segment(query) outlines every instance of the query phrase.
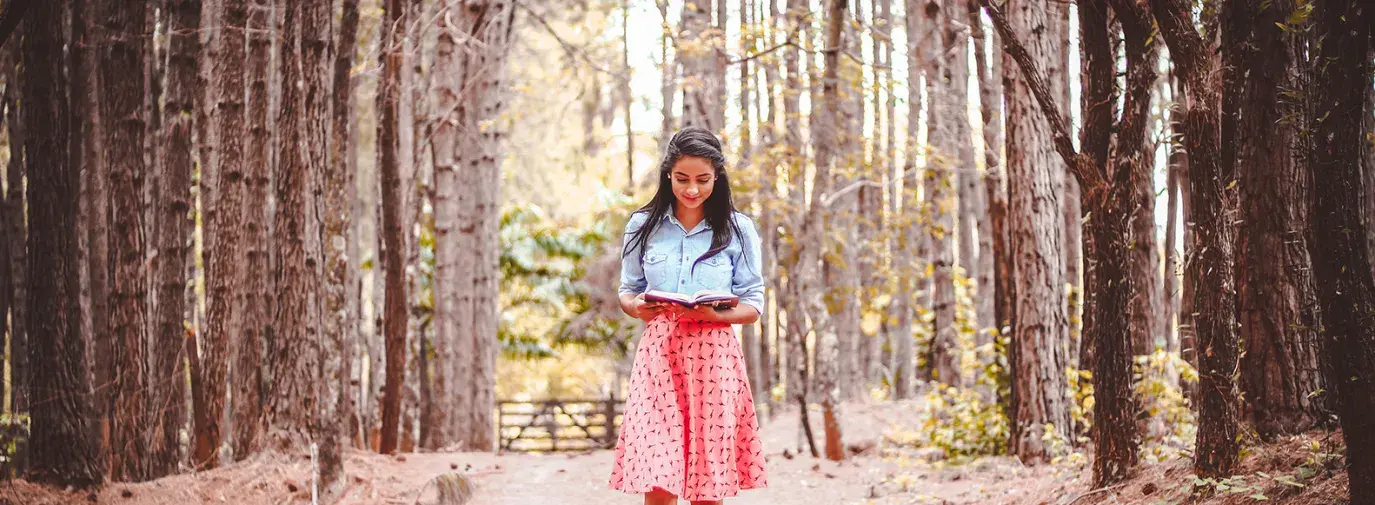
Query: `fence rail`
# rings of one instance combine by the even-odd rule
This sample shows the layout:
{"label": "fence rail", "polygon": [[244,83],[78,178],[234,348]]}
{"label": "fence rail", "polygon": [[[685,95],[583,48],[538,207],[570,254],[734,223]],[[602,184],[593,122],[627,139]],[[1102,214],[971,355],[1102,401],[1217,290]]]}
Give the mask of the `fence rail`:
{"label": "fence rail", "polygon": [[614,448],[625,400],[613,398],[603,399],[562,399],[527,401],[498,401],[498,409],[501,451],[531,452],[538,451],[544,452],[577,451]]}

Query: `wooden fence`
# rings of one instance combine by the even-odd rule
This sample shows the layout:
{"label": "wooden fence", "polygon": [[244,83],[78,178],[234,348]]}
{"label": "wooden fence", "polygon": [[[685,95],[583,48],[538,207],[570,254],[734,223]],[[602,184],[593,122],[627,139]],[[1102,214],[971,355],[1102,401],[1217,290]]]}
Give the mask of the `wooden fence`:
{"label": "wooden fence", "polygon": [[624,401],[613,397],[606,399],[578,399],[523,401],[498,401],[500,444],[501,451],[578,451],[615,448]]}

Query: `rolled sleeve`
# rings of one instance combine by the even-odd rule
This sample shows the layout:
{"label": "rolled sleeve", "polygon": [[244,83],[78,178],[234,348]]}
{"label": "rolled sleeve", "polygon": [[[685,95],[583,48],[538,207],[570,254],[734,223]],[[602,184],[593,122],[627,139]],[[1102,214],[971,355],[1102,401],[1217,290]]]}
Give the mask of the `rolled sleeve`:
{"label": "rolled sleeve", "polygon": [[740,297],[740,303],[754,308],[762,315],[764,311],[765,297],[765,290],[762,275],[762,247],[760,238],[753,220],[741,215],[739,219],[739,227],[744,236],[741,250],[734,259],[734,269],[732,281],[732,293]]}
{"label": "rolled sleeve", "polygon": [[631,241],[633,233],[645,223],[647,217],[642,213],[634,213],[628,220],[624,234],[622,246],[619,251],[621,255],[621,266],[619,294],[623,295],[627,294],[638,295],[646,290],[647,284],[641,260],[639,247],[627,250]]}

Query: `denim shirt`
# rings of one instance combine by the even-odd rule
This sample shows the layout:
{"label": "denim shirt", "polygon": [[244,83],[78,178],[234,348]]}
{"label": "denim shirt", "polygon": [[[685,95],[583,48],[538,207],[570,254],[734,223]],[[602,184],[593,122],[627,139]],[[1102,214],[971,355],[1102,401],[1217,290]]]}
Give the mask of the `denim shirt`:
{"label": "denim shirt", "polygon": [[730,292],[740,297],[740,304],[751,306],[763,314],[764,299],[764,286],[761,274],[761,242],[753,221],[742,213],[732,215],[743,236],[743,241],[733,233],[726,249],[698,263],[694,269],[692,264],[710,248],[713,234],[705,219],[691,230],[686,230],[670,211],[664,221],[646,242],[647,249],[642,258],[638,247],[625,252],[634,232],[646,223],[649,213],[637,211],[628,221],[623,239],[620,293],[636,295],[652,289],[683,294],[691,294],[700,290]]}

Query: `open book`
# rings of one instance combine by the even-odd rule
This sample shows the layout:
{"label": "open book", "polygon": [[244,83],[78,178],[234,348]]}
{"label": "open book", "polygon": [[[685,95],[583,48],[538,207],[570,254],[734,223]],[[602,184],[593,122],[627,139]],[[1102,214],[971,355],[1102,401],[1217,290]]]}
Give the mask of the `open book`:
{"label": "open book", "polygon": [[691,308],[700,305],[710,305],[720,308],[727,308],[737,306],[740,297],[731,293],[708,290],[702,290],[690,295],[656,290],[645,292],[644,299],[649,302],[659,302],[674,303]]}

